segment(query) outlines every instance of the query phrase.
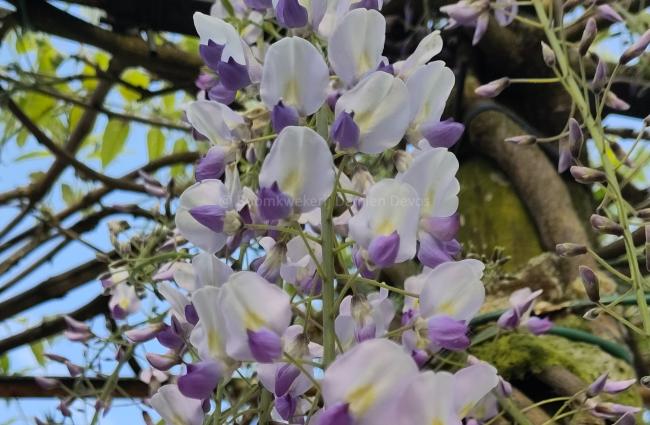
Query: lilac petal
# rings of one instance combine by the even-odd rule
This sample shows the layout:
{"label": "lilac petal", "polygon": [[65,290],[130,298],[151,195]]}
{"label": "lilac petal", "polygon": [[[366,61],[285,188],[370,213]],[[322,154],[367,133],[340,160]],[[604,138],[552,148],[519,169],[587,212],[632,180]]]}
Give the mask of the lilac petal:
{"label": "lilac petal", "polygon": [[220,62],[217,66],[217,70],[216,70],[220,77],[220,81],[226,89],[235,90],[247,87],[251,82],[247,66],[237,63],[232,57],[226,62]]}
{"label": "lilac petal", "polygon": [[341,149],[357,149],[359,144],[360,130],[356,123],[354,121],[354,112],[342,111],[332,125],[331,134],[334,141],[336,141]]}
{"label": "lilac petal", "polygon": [[299,28],[308,24],[308,13],[306,8],[301,5],[297,0],[279,0],[275,9],[277,21],[283,26],[289,28]]}
{"label": "lilac petal", "polygon": [[319,275],[315,272],[313,275],[300,280],[296,283],[299,289],[302,294],[315,296],[320,294],[322,290],[322,281]]}
{"label": "lilac petal", "polygon": [[573,118],[569,118],[569,143],[571,151],[578,151],[584,139],[582,130],[579,123]]}
{"label": "lilac petal", "polygon": [[387,60],[382,60],[377,68],[377,71],[380,71],[385,72],[391,75],[395,75],[394,66]]}
{"label": "lilac petal", "polygon": [[482,97],[487,97],[492,98],[497,96],[505,89],[510,85],[510,81],[508,77],[504,77],[492,81],[486,84],[482,85],[475,89],[475,94]]}
{"label": "lilac petal", "polygon": [[602,402],[595,405],[591,412],[594,416],[606,418],[615,418],[629,413],[634,414],[638,413],[641,409],[637,407],[619,404],[617,403]]}
{"label": "lilac petal", "polygon": [[200,90],[209,91],[216,83],[217,85],[217,80],[213,74],[204,72],[199,75],[195,81],[195,86]]}
{"label": "lilac petal", "polygon": [[428,361],[430,357],[428,353],[424,350],[414,350],[411,352],[411,356],[418,366],[418,368],[422,368]]}
{"label": "lilac petal", "polygon": [[201,57],[208,67],[216,72],[218,66],[221,61],[224,46],[217,44],[211,40],[209,40],[207,45],[203,45],[203,44],[199,46],[199,52]]}
{"label": "lilac petal", "polygon": [[190,209],[189,212],[192,217],[202,225],[216,233],[221,233],[223,230],[225,214],[226,214],[226,209],[217,205],[201,205]]}
{"label": "lilac petal", "polygon": [[275,402],[275,406],[278,413],[284,420],[289,421],[295,414],[297,408],[298,402],[298,398],[292,397],[289,393],[281,397],[276,397]]}
{"label": "lilac petal", "polygon": [[515,309],[509,309],[500,316],[497,322],[498,326],[503,329],[510,330],[514,329],[518,327],[520,322],[520,317],[517,313]]}
{"label": "lilac petal", "polygon": [[272,7],[272,1],[270,0],[244,0],[244,3],[250,8],[254,10],[261,11],[263,11]]}
{"label": "lilac petal", "polygon": [[375,272],[371,270],[360,249],[356,249],[353,253],[353,259],[355,266],[358,270],[360,275],[365,278],[374,278]]}
{"label": "lilac petal", "polygon": [[606,85],[608,81],[608,71],[606,62],[599,58],[595,73],[592,82],[592,86],[595,90],[599,91],[603,89]]}
{"label": "lilac petal", "polygon": [[368,249],[369,258],[377,267],[387,267],[394,264],[400,245],[400,237],[396,230],[388,236],[376,236],[370,243]]}
{"label": "lilac petal", "polygon": [[147,353],[146,358],[151,365],[156,369],[163,371],[169,370],[172,367],[180,363],[180,359],[176,353],[170,352],[168,354],[162,355],[154,353]]}
{"label": "lilac petal", "polygon": [[298,125],[299,120],[299,116],[298,112],[294,107],[285,105],[280,100],[274,107],[271,113],[271,122],[273,130],[277,133],[280,133],[281,130],[288,126],[293,126]]}
{"label": "lilac petal", "polygon": [[111,308],[111,317],[116,320],[122,320],[126,318],[128,314],[127,313],[121,306],[117,305],[116,305]]}
{"label": "lilac petal", "polygon": [[220,81],[208,90],[208,98],[223,104],[228,105],[232,103],[235,99],[237,91],[226,88]]}
{"label": "lilac petal", "polygon": [[349,405],[346,403],[338,403],[334,405],[326,408],[325,408],[320,416],[319,425],[353,425],[353,418],[349,411]]}
{"label": "lilac petal", "polygon": [[195,177],[196,181],[202,181],[208,179],[219,179],[223,174],[225,170],[226,154],[225,149],[220,146],[215,146],[210,148],[204,157],[198,163],[195,170]]}
{"label": "lilac petal", "polygon": [[636,383],[636,379],[632,379],[628,380],[621,380],[617,381],[607,380],[603,388],[603,391],[610,394],[614,394],[622,392],[626,390]]}
{"label": "lilac petal", "polygon": [[489,15],[486,11],[477,18],[475,30],[473,36],[472,45],[477,45],[487,30],[488,25],[489,21]]}
{"label": "lilac petal", "polygon": [[37,385],[41,388],[45,390],[52,390],[60,386],[61,384],[59,380],[40,376],[37,376],[34,378]]}
{"label": "lilac petal", "polygon": [[454,351],[458,351],[466,349],[470,343],[468,336],[467,338],[468,327],[463,321],[459,321],[444,315],[438,315],[429,319],[428,324],[428,333],[429,337],[433,343],[443,348]]}
{"label": "lilac petal", "polygon": [[248,340],[248,344],[254,359],[261,363],[270,363],[279,358],[282,353],[282,342],[280,337],[275,333],[269,330],[263,328],[257,331],[247,330]]}
{"label": "lilac petal", "polygon": [[67,330],[65,331],[64,332],[64,336],[69,340],[73,342],[85,342],[92,338],[94,335],[90,332],[79,332],[75,331]]}
{"label": "lilac petal", "polygon": [[573,164],[573,157],[571,151],[570,141],[566,138],[560,139],[559,146],[558,173],[562,173],[569,169]]}
{"label": "lilac petal", "polygon": [[650,28],[645,33],[640,36],[623,54],[619,60],[620,64],[627,64],[628,62],[644,53],[650,43]]}
{"label": "lilac petal", "polygon": [[64,363],[68,370],[69,374],[73,377],[80,376],[84,369],[80,366],[73,363],[69,361],[67,361]]}
{"label": "lilac petal", "polygon": [[182,347],[184,343],[183,339],[176,333],[172,327],[166,326],[162,331],[157,334],[156,338],[160,344],[167,348],[171,349],[176,350]]}
{"label": "lilac petal", "polygon": [[534,334],[537,335],[543,334],[549,331],[553,326],[553,324],[550,319],[546,318],[532,317],[525,323],[529,331]]}
{"label": "lilac petal", "polygon": [[432,217],[423,219],[421,223],[424,230],[439,241],[449,241],[454,239],[460,227],[460,217],[457,213],[448,217]]}
{"label": "lilac petal", "polygon": [[455,144],[461,137],[465,129],[464,125],[449,119],[444,121],[432,123],[425,123],[419,128],[422,135],[429,143],[433,147],[440,147],[449,148]]}
{"label": "lilac petal", "polygon": [[350,9],[350,10],[362,8],[369,10],[375,10],[379,11],[380,9],[379,0],[362,0],[359,2],[354,4]]}
{"label": "lilac petal", "polygon": [[593,397],[597,395],[602,392],[607,381],[608,377],[608,373],[606,372],[602,374],[591,383],[587,390],[587,397]]}
{"label": "lilac petal", "polygon": [[187,397],[201,400],[209,398],[216,387],[221,376],[222,371],[220,365],[213,361],[204,361],[193,364],[187,364],[187,374],[178,378],[178,386],[181,393]]}
{"label": "lilac petal", "polygon": [[271,187],[261,187],[258,194],[258,206],[260,214],[264,220],[278,220],[289,216],[292,210],[293,203],[291,198],[279,189],[277,182],[274,182]]}
{"label": "lilac petal", "polygon": [[424,232],[421,232],[420,237],[420,242],[417,256],[421,263],[429,267],[433,268],[445,262],[452,261],[459,245],[452,243],[446,243],[440,241],[428,233]]}
{"label": "lilac petal", "polygon": [[276,373],[274,392],[277,397],[281,397],[287,394],[293,383],[300,374],[301,372],[295,365],[291,364],[285,364],[279,368]]}
{"label": "lilac petal", "polygon": [[185,306],[184,310],[185,318],[190,324],[195,325],[198,323],[199,319],[197,312],[193,304],[190,303]]}
{"label": "lilac petal", "polygon": [[90,329],[88,325],[71,317],[72,316],[65,315],[64,318],[67,328],[72,331],[82,333],[90,332]]}
{"label": "lilac petal", "polygon": [[376,334],[376,327],[373,323],[369,325],[363,326],[355,330],[355,338],[358,343],[371,339],[375,338]]}

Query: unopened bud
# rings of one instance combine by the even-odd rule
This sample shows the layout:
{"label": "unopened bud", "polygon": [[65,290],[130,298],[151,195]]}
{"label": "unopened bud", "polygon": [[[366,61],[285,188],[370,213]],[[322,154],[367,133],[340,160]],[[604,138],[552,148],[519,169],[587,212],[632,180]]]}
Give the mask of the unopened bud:
{"label": "unopened bud", "polygon": [[403,150],[396,150],[393,155],[393,161],[396,168],[398,172],[402,173],[409,169],[413,161],[413,158],[411,154]]}
{"label": "unopened bud", "polygon": [[583,315],[583,319],[591,321],[597,319],[600,315],[602,311],[602,309],[597,307],[589,310]]}
{"label": "unopened bud", "polygon": [[621,99],[615,94],[611,91],[608,91],[605,97],[605,102],[607,106],[615,110],[622,111],[626,111],[631,107],[628,103]]}
{"label": "unopened bud", "polygon": [[579,267],[579,273],[585,289],[586,294],[591,301],[595,303],[599,302],[600,298],[599,289],[599,280],[597,276],[594,271],[590,268],[583,265]]}
{"label": "unopened bud", "polygon": [[569,131],[569,140],[570,148],[574,151],[578,150],[582,143],[584,139],[583,133],[580,124],[574,118],[570,118],[568,123]]}
{"label": "unopened bud", "polygon": [[475,94],[482,97],[487,97],[492,98],[497,96],[505,89],[510,85],[510,80],[507,76],[499,79],[492,81],[475,89]]}
{"label": "unopened bud", "polygon": [[531,145],[536,143],[537,142],[537,138],[533,135],[525,134],[526,135],[522,135],[510,137],[505,139],[506,142],[518,145]]}
{"label": "unopened bud", "polygon": [[592,89],[598,92],[602,90],[606,86],[608,79],[608,72],[606,62],[599,58],[597,65],[592,82]]}
{"label": "unopened bud", "polygon": [[598,31],[596,21],[593,17],[592,17],[587,20],[581,39],[579,43],[579,52],[581,56],[586,55],[591,45],[595,39]]}
{"label": "unopened bud", "polygon": [[620,236],[624,233],[624,229],[621,225],[606,217],[597,214],[593,214],[590,218],[590,223],[593,228],[598,231],[603,233],[615,235]]}
{"label": "unopened bud", "polygon": [[242,222],[240,218],[239,213],[233,210],[230,210],[225,214],[223,228],[224,233],[228,235],[235,235],[242,225]]}
{"label": "unopened bud", "polygon": [[558,256],[565,257],[569,257],[581,255],[586,254],[588,250],[586,246],[584,245],[572,243],[563,243],[556,245],[556,252]]}
{"label": "unopened bud", "polygon": [[548,67],[553,68],[556,64],[556,57],[554,52],[550,46],[544,42],[542,40],[541,44],[542,52],[542,56],[545,63]]}
{"label": "unopened bud", "polygon": [[606,181],[606,174],[602,171],[586,167],[580,166],[573,166],[569,168],[571,174],[577,182],[584,184],[602,182]]}
{"label": "unopened bud", "polygon": [[354,190],[359,193],[366,193],[369,188],[375,183],[373,176],[366,170],[362,169],[354,173],[351,179],[351,182]]}
{"label": "unopened bud", "polygon": [[620,64],[626,64],[632,60],[642,55],[650,43],[650,28],[635,42],[623,53],[619,61]]}
{"label": "unopened bud", "polygon": [[604,19],[614,22],[623,22],[624,20],[621,15],[608,4],[603,4],[598,6],[597,5],[598,15]]}

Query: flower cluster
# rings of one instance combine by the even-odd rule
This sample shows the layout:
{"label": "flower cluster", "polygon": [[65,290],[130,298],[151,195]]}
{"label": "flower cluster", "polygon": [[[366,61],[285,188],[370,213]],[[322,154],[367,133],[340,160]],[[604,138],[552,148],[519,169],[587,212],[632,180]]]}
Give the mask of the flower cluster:
{"label": "flower cluster", "polygon": [[[458,211],[458,160],[448,149],[462,137],[463,125],[441,118],[456,78],[443,61],[431,61],[443,48],[439,31],[430,32],[406,59],[392,62],[383,55],[386,22],[376,2],[300,2],[296,0],[243,0],[230,8],[214,7],[211,16],[196,12],[194,19],[206,70],[197,81],[200,98],[188,104],[184,112],[197,140],[206,140],[205,154],[196,167],[195,182],[180,196],[175,221],[178,237],[198,250],[190,262],[169,263],[155,275],[156,290],[171,306],[169,324],[157,323],[131,329],[125,335],[132,343],[156,339],[168,351],[147,353],[151,380],[162,370],[174,376],[149,401],[168,424],[201,425],[216,401],[215,416],[223,408],[219,395],[235,375],[262,386],[273,403],[259,406],[259,416],[269,413],[276,422],[295,424],[346,425],[385,424],[458,424],[467,417],[480,422],[496,415],[496,398],[509,395],[508,385],[491,365],[464,354],[452,361],[446,357],[470,347],[470,323],[485,302],[484,263],[464,257],[457,238],[460,222]],[[504,331],[524,330],[536,335],[550,331],[552,322],[530,315],[539,293],[525,288],[512,294],[510,307],[496,323]],[[120,268],[102,282],[112,293],[111,313],[120,320],[138,309],[138,296]],[[485,30],[489,2],[459,3],[445,8],[454,25],[476,25],[475,42]],[[405,278],[403,288],[383,283],[384,271],[413,259],[424,268]],[[495,13],[507,25],[516,12],[516,2],[496,2]],[[454,365],[450,371],[434,371],[428,366],[442,360]],[[86,338],[90,333],[72,322],[75,338]],[[393,163],[378,172],[374,165],[387,159]]]}

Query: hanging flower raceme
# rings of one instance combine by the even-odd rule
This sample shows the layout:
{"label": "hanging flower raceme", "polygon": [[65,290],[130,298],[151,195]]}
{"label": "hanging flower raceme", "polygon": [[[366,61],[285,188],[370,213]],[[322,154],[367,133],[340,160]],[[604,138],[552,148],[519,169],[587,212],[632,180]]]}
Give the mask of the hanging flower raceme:
{"label": "hanging flower raceme", "polygon": [[459,27],[471,27],[475,28],[473,36],[472,44],[475,45],[481,40],[487,29],[490,16],[489,12],[492,10],[497,21],[500,26],[508,26],[515,18],[518,11],[518,3],[514,0],[498,0],[491,2],[488,0],[462,0],[457,3],[441,7],[440,10],[449,16],[449,20],[448,29]]}
{"label": "hanging flower raceme", "polygon": [[260,190],[258,196],[258,207],[261,217],[267,220],[279,220],[287,217],[294,213],[303,213],[311,211],[319,207],[333,191],[334,185],[334,166],[327,142],[314,131],[306,127],[299,127],[291,126],[282,130],[272,145],[271,149],[264,161],[259,177]]}
{"label": "hanging flower raceme", "polygon": [[388,292],[385,288],[377,292],[370,293],[366,296],[360,294],[352,296],[346,296],[342,301],[339,308],[339,315],[336,319],[335,324],[335,328],[338,339],[343,347],[347,348],[355,344],[366,340],[384,336],[388,330],[395,313],[395,309],[392,301],[388,297]]}

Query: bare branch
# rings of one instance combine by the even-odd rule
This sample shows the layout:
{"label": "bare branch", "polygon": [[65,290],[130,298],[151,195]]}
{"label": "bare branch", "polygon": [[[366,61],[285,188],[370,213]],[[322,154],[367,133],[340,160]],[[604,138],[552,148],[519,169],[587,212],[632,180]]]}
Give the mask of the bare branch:
{"label": "bare branch", "polygon": [[[39,386],[33,377],[7,376],[0,376],[0,398],[29,397],[41,398],[64,397],[68,397],[71,393],[65,389],[74,389],[74,393],[81,397],[96,397],[99,391],[103,388],[107,381],[107,378],[86,378],[82,380],[66,377],[47,377],[58,380],[62,387],[46,390]],[[111,398],[123,398],[127,397],[140,398],[145,398],[149,396],[149,386],[138,379],[134,378],[122,378],[117,381],[116,387],[111,394]]]}

